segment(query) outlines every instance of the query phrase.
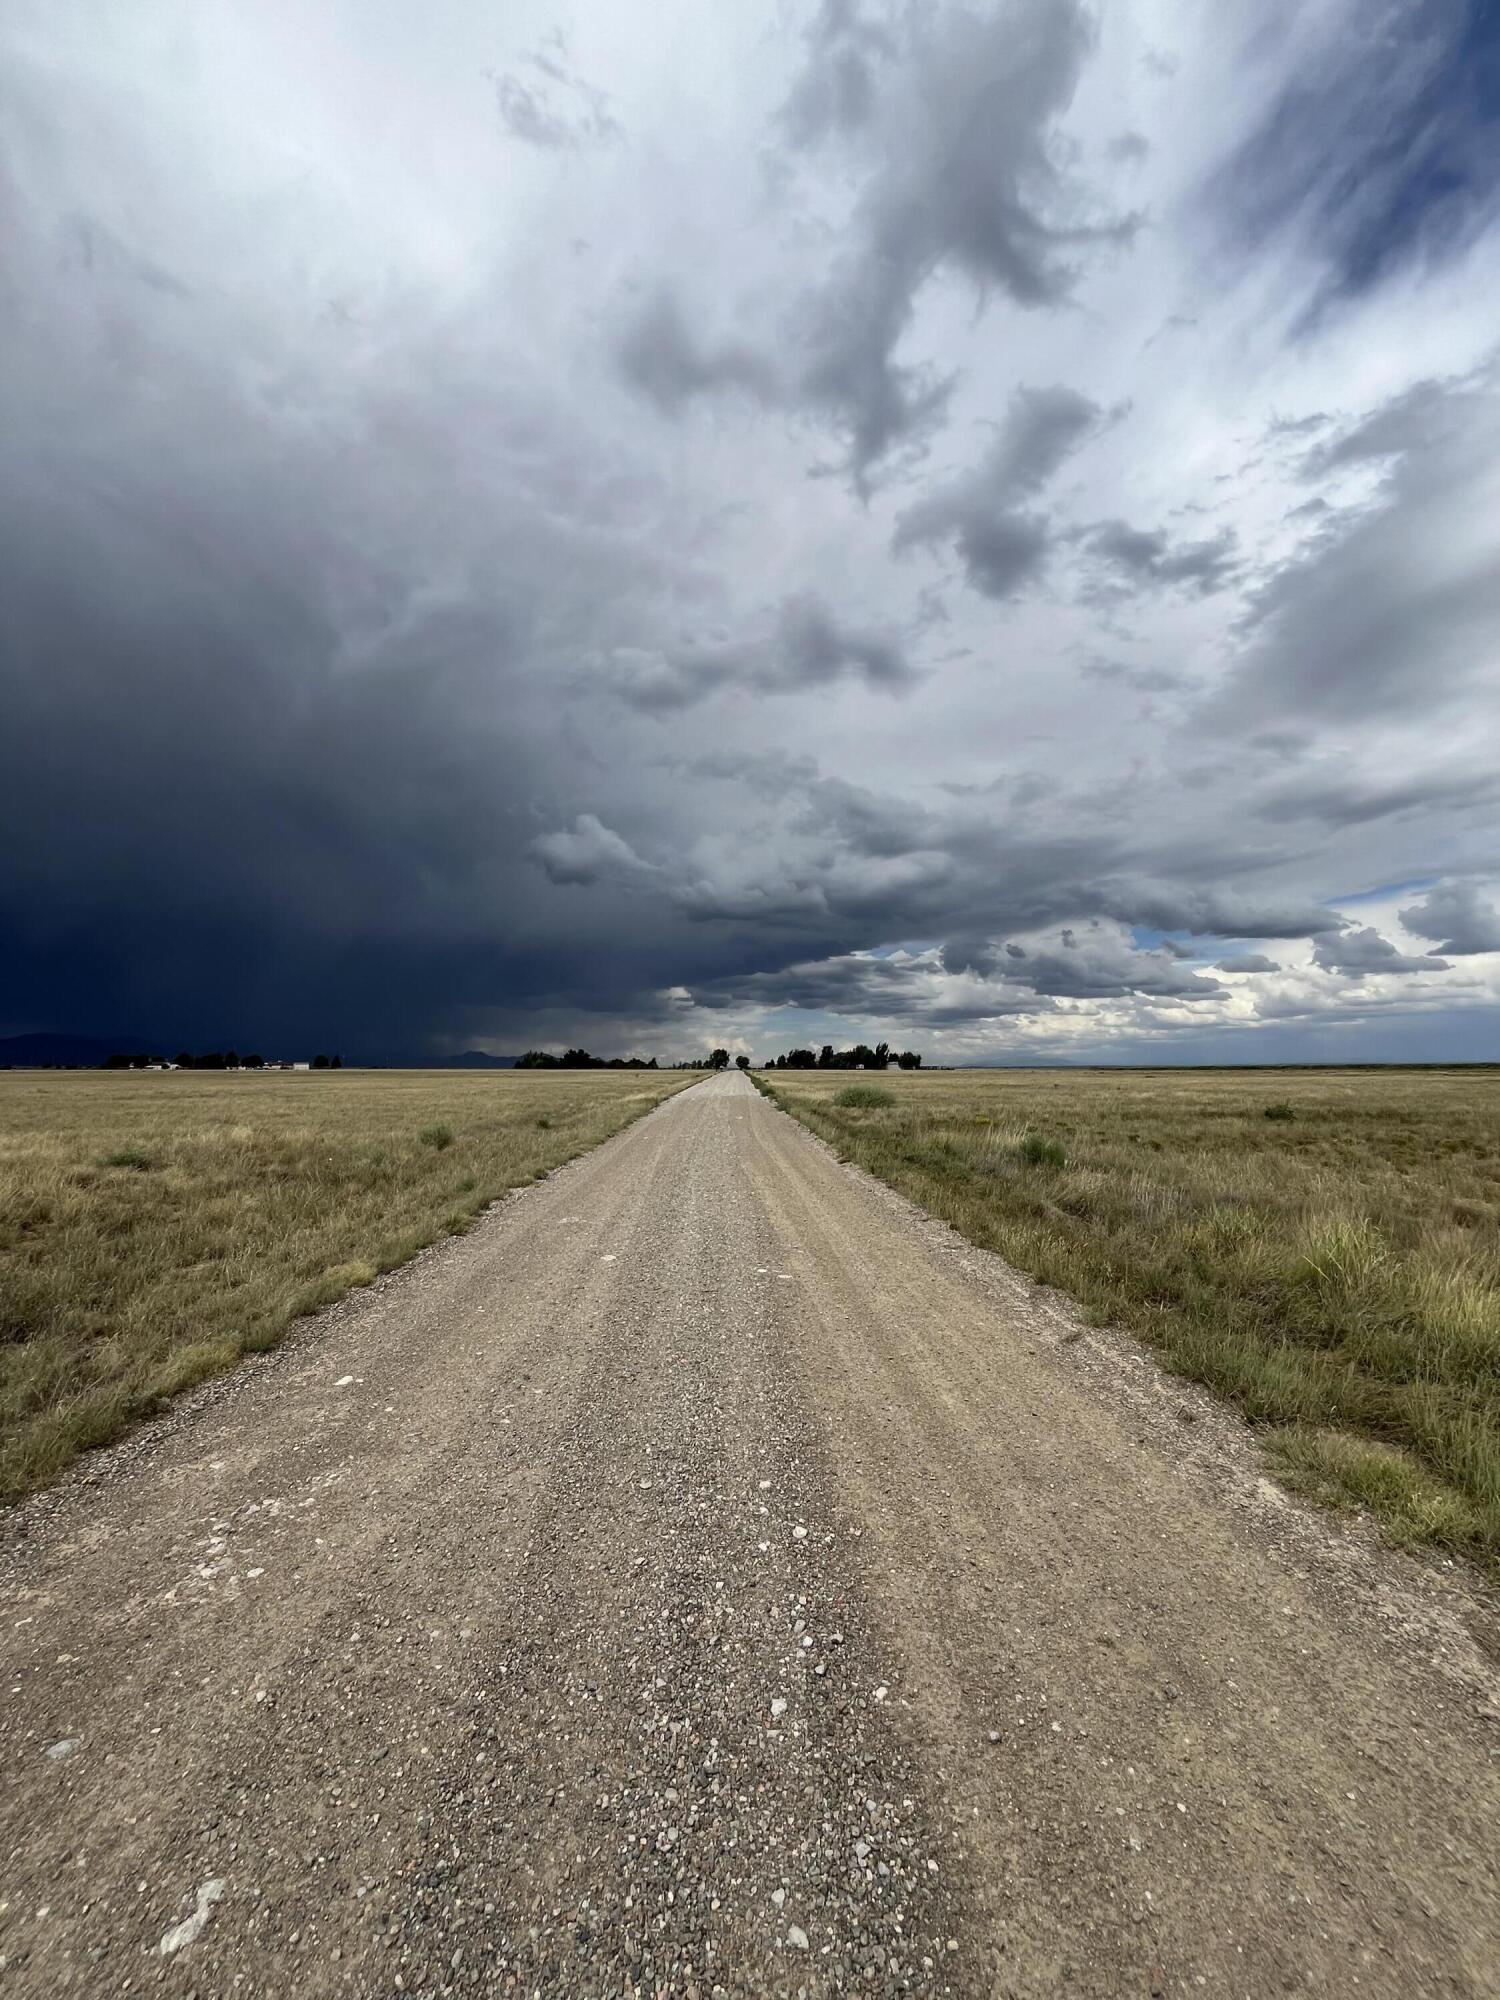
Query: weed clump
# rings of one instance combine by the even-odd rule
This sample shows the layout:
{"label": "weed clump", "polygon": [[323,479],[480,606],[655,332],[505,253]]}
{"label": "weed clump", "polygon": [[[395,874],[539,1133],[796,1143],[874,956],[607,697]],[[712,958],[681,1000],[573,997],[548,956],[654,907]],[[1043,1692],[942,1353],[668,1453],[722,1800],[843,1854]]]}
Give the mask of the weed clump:
{"label": "weed clump", "polygon": [[1282,1100],[1265,1107],[1264,1116],[1267,1120],[1276,1121],[1290,1121],[1294,1119],[1296,1114],[1292,1105]]}
{"label": "weed clump", "polygon": [[116,1150],[101,1157],[99,1161],[100,1166],[144,1172],[153,1168],[156,1163],[154,1157],[142,1148],[132,1146]]}
{"label": "weed clump", "polygon": [[1066,1166],[1067,1158],[1065,1150],[1059,1143],[1049,1140],[1037,1133],[1027,1133],[1016,1148],[1017,1156],[1024,1164],[1051,1170],[1061,1170]]}
{"label": "weed clump", "polygon": [[445,1150],[454,1143],[454,1134],[451,1127],[445,1124],[434,1124],[423,1128],[418,1134],[419,1142],[437,1151]]}
{"label": "weed clump", "polygon": [[892,1093],[878,1086],[868,1085],[850,1085],[841,1089],[834,1095],[833,1102],[837,1107],[847,1109],[879,1109],[888,1107],[896,1103]]}

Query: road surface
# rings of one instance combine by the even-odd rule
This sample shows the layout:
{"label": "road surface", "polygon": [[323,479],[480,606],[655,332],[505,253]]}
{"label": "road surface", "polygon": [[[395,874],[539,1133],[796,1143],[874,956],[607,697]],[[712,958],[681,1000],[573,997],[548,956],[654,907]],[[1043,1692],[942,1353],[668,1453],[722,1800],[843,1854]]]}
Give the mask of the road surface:
{"label": "road surface", "polygon": [[0,1993],[235,1995],[553,1994],[1474,1995],[1500,1992],[1500,1721],[1490,1614],[1463,1586],[1291,1505],[1263,1480],[1234,1421],[851,1170],[734,1075],[706,1082],[225,1380],[0,1525],[6,1724],[0,1760]]}

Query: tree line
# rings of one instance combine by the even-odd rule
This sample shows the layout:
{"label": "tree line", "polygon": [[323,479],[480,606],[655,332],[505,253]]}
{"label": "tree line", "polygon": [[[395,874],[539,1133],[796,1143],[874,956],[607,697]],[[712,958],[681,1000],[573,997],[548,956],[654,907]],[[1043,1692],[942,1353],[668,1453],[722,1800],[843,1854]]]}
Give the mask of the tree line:
{"label": "tree line", "polygon": [[594,1068],[655,1070],[658,1066],[655,1056],[648,1061],[635,1056],[628,1058],[598,1058],[581,1048],[568,1050],[560,1057],[541,1050],[529,1050],[518,1059],[514,1067],[524,1069],[579,1069]]}
{"label": "tree line", "polygon": [[862,1043],[838,1052],[831,1044],[825,1044],[816,1055],[811,1049],[794,1049],[768,1060],[762,1067],[784,1069],[885,1069],[893,1064],[904,1070],[920,1069],[922,1062],[922,1054],[909,1050],[894,1052],[888,1043],[882,1041],[873,1048]]}
{"label": "tree line", "polygon": [[[873,1048],[862,1044],[837,1052],[831,1044],[825,1044],[817,1054],[812,1049],[794,1049],[784,1054],[768,1058],[759,1067],[766,1069],[887,1069],[892,1063],[902,1069],[913,1070],[921,1068],[922,1055],[909,1050],[894,1053],[887,1042],[881,1042]],[[723,1070],[730,1065],[729,1051],[717,1047],[704,1058],[675,1064],[676,1068]],[[733,1059],[740,1070],[747,1071],[752,1067],[751,1058],[742,1054]]]}

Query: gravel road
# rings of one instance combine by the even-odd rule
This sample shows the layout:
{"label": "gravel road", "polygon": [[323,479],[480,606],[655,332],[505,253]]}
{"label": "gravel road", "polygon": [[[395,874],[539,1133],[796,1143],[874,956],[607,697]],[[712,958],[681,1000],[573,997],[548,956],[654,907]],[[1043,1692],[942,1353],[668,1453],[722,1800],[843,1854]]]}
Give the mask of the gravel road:
{"label": "gravel road", "polygon": [[733,1075],[705,1082],[225,1380],[0,1523],[6,1725],[0,1757],[0,1994],[267,1996],[472,1994],[1471,1995],[1500,1993],[1500,1653],[1492,1607],[1458,1572],[1414,1563],[1285,1500],[1230,1417],[857,1173]]}

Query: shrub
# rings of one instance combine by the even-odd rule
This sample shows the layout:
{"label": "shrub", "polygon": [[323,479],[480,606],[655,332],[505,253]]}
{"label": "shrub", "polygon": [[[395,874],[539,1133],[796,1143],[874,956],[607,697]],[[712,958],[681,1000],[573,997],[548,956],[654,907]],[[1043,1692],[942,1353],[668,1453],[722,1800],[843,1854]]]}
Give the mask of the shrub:
{"label": "shrub", "polygon": [[1017,1156],[1024,1164],[1056,1170],[1062,1169],[1066,1164],[1066,1153],[1062,1146],[1035,1133],[1028,1133],[1021,1141],[1017,1149]]}
{"label": "shrub", "polygon": [[1276,1121],[1291,1121],[1295,1116],[1295,1111],[1290,1103],[1282,1101],[1270,1105],[1265,1108],[1264,1115],[1266,1119]]}
{"label": "shrub", "polygon": [[851,1085],[843,1088],[834,1095],[833,1102],[838,1107],[848,1109],[879,1109],[894,1105],[895,1099],[891,1092],[877,1086],[867,1085]]}
{"label": "shrub", "polygon": [[156,1163],[151,1155],[139,1147],[126,1147],[103,1156],[98,1163],[103,1166],[142,1171],[150,1170]]}
{"label": "shrub", "polygon": [[434,1124],[424,1128],[418,1133],[419,1142],[437,1151],[442,1151],[452,1145],[454,1138],[452,1128],[445,1124]]}

